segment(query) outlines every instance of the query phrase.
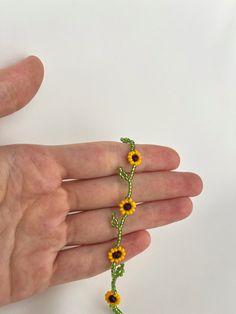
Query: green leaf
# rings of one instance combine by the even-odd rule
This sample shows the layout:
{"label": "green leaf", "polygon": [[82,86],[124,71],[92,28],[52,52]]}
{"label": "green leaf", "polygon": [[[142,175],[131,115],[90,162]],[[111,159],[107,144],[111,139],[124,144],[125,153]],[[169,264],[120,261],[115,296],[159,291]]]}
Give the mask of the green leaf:
{"label": "green leaf", "polygon": [[129,176],[125,170],[121,167],[119,167],[119,174],[121,177],[122,178],[127,181],[129,180]]}
{"label": "green leaf", "polygon": [[116,277],[120,277],[123,276],[124,272],[125,273],[124,267],[124,263],[123,263],[119,265],[116,269],[115,273]]}
{"label": "green leaf", "polygon": [[128,138],[120,138],[121,142],[125,143],[129,143],[131,147],[131,150],[135,150],[135,142],[132,140]]}
{"label": "green leaf", "polygon": [[120,140],[124,143],[129,143],[130,141],[130,139],[128,138],[120,138]]}
{"label": "green leaf", "polygon": [[112,216],[111,223],[112,227],[117,228],[119,227],[119,223],[117,217],[116,219],[115,214],[113,211]]}

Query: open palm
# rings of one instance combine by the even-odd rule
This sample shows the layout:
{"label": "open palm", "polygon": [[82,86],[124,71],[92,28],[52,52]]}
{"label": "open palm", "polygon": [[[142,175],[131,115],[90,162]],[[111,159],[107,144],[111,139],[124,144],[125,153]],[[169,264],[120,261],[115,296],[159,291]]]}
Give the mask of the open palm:
{"label": "open palm", "polygon": [[[113,141],[96,142],[50,146],[46,145],[24,144],[5,145],[0,147],[0,280],[0,304],[6,304],[25,298],[56,284],[91,277],[106,270],[111,266],[105,254],[113,246],[116,232],[110,225],[110,216],[127,193],[127,186],[117,174],[120,166],[128,170],[127,155],[130,146]],[[191,213],[192,203],[189,197],[197,195],[202,191],[202,182],[199,176],[193,173],[171,171],[179,166],[179,156],[173,149],[157,145],[137,144],[136,147],[143,157],[143,162],[137,169],[133,181],[134,187],[132,196],[135,202],[141,202],[137,207],[136,212],[127,219],[123,231],[124,235],[122,244],[127,250],[126,260],[143,251],[150,244],[150,234],[145,230],[183,219]],[[37,91],[43,79],[43,65],[37,57],[31,56],[19,63],[0,71],[0,116],[10,114],[27,104]]]}

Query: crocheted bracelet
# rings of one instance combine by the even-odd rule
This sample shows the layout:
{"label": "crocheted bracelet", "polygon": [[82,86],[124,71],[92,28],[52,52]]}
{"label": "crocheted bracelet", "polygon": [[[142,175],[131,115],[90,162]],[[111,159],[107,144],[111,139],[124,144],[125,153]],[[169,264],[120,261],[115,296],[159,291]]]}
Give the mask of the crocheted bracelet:
{"label": "crocheted bracelet", "polygon": [[107,256],[111,264],[111,274],[112,278],[111,285],[111,290],[106,292],[105,299],[113,313],[122,314],[122,312],[117,306],[121,300],[120,296],[117,292],[116,285],[117,278],[123,276],[124,272],[124,263],[121,263],[119,266],[115,265],[125,259],[126,253],[125,249],[121,245],[122,235],[122,231],[124,223],[127,217],[135,212],[136,207],[136,203],[131,199],[133,185],[132,182],[136,167],[141,164],[142,160],[141,154],[135,149],[135,142],[127,138],[121,138],[120,140],[124,143],[130,143],[130,151],[127,156],[127,160],[132,166],[131,171],[127,172],[121,167],[119,167],[119,176],[128,183],[128,193],[126,197],[119,203],[119,207],[122,217],[120,220],[116,217],[114,211],[112,214],[111,223],[112,227],[117,229],[118,233],[117,240],[114,246],[108,251]]}

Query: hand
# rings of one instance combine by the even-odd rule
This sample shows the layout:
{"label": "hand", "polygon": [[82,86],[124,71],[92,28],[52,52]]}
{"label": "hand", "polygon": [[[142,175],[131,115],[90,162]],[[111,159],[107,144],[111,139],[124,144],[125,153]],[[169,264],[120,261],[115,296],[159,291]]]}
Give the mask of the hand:
{"label": "hand", "polygon": [[[127,183],[120,178],[117,171],[119,166],[129,169],[126,157],[130,148],[128,144],[112,141],[96,142],[53,146],[45,145],[23,144],[6,145],[0,148],[0,304],[2,305],[28,297],[53,285],[94,276],[110,268],[107,252],[113,245],[118,231],[112,228],[110,222],[111,215],[127,192]],[[145,229],[153,228],[183,219],[191,213],[192,203],[189,197],[197,195],[202,191],[202,182],[199,176],[193,173],[169,171],[177,168],[179,164],[179,156],[173,149],[157,145],[135,144],[143,159],[142,164],[137,167],[133,182],[134,187],[132,196],[135,202],[144,202],[138,205],[134,214],[128,217],[124,225],[122,244],[126,249],[126,261],[147,248],[150,242],[150,235]],[[43,79],[43,65],[37,57],[31,56],[19,63],[0,71],[0,117],[21,109],[36,93]],[[78,247],[66,248],[74,244]],[[70,214],[72,210],[80,212]]]}

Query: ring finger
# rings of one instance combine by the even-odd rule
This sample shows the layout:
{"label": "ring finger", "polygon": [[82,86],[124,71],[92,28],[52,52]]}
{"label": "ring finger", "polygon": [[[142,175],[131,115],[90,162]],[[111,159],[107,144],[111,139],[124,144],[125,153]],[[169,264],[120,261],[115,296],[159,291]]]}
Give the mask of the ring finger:
{"label": "ring finger", "polygon": [[[68,227],[67,232],[67,245],[82,245],[99,243],[113,239],[117,236],[117,230],[111,227],[111,218],[112,212],[115,212],[120,221],[121,214],[114,208],[105,208],[98,210],[93,210],[70,215],[67,216],[67,223]],[[137,205],[136,209],[134,214],[129,216],[124,225],[123,230],[123,234],[127,234],[138,230],[149,229],[168,224],[185,218],[192,212],[192,201],[188,198],[177,198],[179,199],[166,200],[144,203]]]}

